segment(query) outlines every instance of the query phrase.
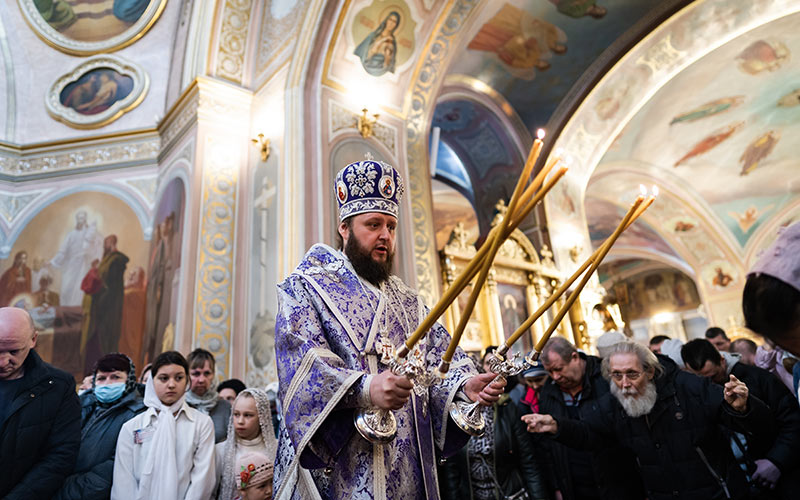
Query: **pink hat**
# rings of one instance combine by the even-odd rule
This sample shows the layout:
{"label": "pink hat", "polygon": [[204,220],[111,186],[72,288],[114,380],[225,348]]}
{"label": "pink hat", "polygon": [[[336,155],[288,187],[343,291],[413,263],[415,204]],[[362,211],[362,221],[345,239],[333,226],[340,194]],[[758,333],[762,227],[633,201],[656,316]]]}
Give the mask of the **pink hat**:
{"label": "pink hat", "polygon": [[244,455],[237,460],[236,475],[236,487],[241,490],[246,489],[252,486],[258,486],[273,479],[273,464],[263,453],[252,452]]}
{"label": "pink hat", "polygon": [[761,253],[760,257],[751,269],[750,274],[762,273],[778,279],[800,291],[800,221],[780,230],[778,238],[771,246]]}

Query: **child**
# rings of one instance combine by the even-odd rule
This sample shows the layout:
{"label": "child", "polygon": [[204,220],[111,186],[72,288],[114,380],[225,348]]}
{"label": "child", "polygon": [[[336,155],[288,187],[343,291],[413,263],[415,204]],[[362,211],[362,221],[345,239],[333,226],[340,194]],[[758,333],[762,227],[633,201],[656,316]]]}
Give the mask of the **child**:
{"label": "child", "polygon": [[273,465],[266,455],[259,453],[249,453],[244,455],[237,461],[236,484],[240,495],[236,500],[270,500],[272,496],[273,472]]}
{"label": "child", "polygon": [[164,500],[207,500],[213,492],[216,479],[209,472],[214,470],[214,427],[210,418],[185,404],[185,396],[189,381],[187,360],[179,353],[172,350],[158,355],[151,368],[152,377],[147,381],[144,400],[147,410],[123,424],[117,440],[111,499]]}
{"label": "child", "polygon": [[277,444],[272,426],[272,421],[269,396],[261,389],[245,389],[235,398],[227,432],[228,438],[223,442],[216,445],[217,478],[221,478],[221,486],[217,499],[222,500],[232,500],[237,495],[235,478],[240,471],[237,465],[239,458],[249,454],[256,453],[265,455],[272,465],[276,454]]}

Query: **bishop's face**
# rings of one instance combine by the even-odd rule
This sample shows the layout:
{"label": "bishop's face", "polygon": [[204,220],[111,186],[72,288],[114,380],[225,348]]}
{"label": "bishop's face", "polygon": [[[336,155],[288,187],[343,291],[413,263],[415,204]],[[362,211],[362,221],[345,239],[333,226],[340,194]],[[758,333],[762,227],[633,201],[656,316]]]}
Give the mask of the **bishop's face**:
{"label": "bishop's face", "polygon": [[397,222],[396,218],[390,215],[376,212],[355,215],[348,231],[345,224],[340,225],[340,231],[346,247],[349,238],[354,236],[360,245],[370,256],[375,262],[386,262],[394,254]]}
{"label": "bishop's face", "polygon": [[377,286],[389,277],[395,249],[397,219],[393,216],[381,213],[371,212],[354,216],[346,222],[340,223],[339,232],[343,239],[345,252],[356,270],[361,276]]}

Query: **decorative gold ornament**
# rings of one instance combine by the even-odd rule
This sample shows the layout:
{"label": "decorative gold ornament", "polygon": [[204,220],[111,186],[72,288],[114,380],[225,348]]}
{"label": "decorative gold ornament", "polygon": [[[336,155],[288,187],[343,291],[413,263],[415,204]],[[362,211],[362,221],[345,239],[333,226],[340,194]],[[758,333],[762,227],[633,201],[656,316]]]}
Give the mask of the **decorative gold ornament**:
{"label": "decorative gold ornament", "polygon": [[367,107],[362,109],[362,114],[358,117],[356,127],[362,137],[366,139],[373,135],[373,128],[377,121],[379,117],[378,113],[373,114],[371,119],[368,115],[368,111]]}
{"label": "decorative gold ornament", "polygon": [[252,142],[260,148],[261,160],[262,162],[266,162],[270,155],[270,139],[266,138],[263,133],[259,133],[256,138],[251,139]]}
{"label": "decorative gold ornament", "polygon": [[574,263],[577,263],[581,254],[583,250],[582,246],[575,244],[569,251],[569,255],[571,259]]}

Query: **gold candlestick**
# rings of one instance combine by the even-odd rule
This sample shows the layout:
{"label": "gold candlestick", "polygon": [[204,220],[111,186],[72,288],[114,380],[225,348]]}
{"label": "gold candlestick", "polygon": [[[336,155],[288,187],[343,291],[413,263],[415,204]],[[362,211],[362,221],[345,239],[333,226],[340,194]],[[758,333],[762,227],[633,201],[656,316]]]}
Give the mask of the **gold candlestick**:
{"label": "gold candlestick", "polygon": [[[567,168],[561,168],[545,185],[533,199],[528,200],[523,209],[518,211],[519,217],[514,217],[510,212],[505,216],[511,220],[503,233],[499,231],[499,226],[492,229],[484,243],[466,267],[431,310],[415,331],[397,352],[397,358],[405,358],[408,354],[458,296],[478,271],[490,249],[490,242],[495,238],[501,238],[505,240],[531,211],[542,198],[566,172]],[[524,194],[520,197],[520,201],[526,200],[542,183],[547,175],[557,162],[553,161],[549,163],[534,179]]]}
{"label": "gold candlestick", "polygon": [[609,239],[608,244],[601,247],[601,251],[593,261],[589,269],[579,283],[575,291],[571,294],[542,337],[537,343],[534,348],[535,353],[532,355],[532,359],[537,359],[547,341],[574,303],[589,280],[622,232],[634,222],[655,200],[655,196],[651,196],[643,203],[640,196],[626,215],[626,216]]}

